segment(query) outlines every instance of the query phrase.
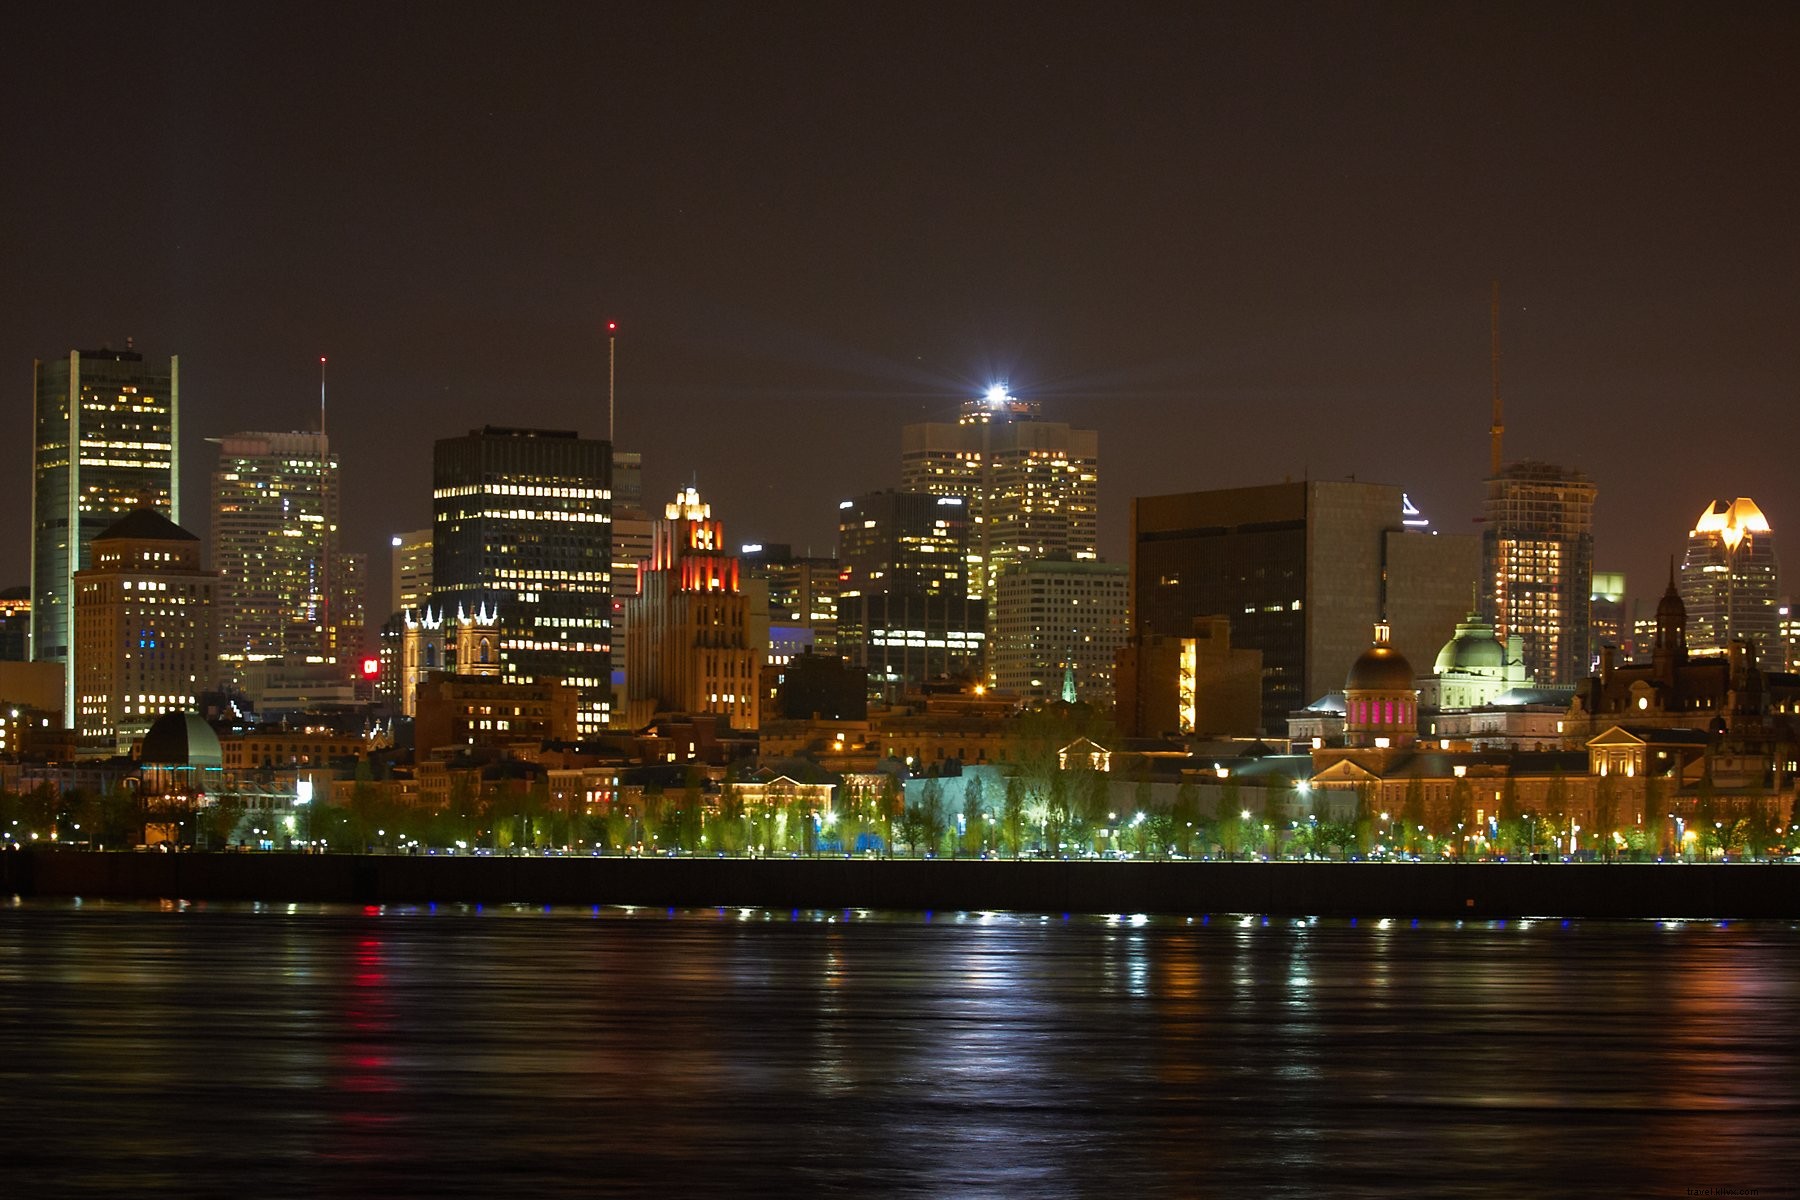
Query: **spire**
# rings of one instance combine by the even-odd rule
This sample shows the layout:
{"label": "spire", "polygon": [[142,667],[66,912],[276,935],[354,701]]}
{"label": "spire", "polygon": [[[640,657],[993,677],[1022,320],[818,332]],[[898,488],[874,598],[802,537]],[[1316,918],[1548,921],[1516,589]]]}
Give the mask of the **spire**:
{"label": "spire", "polygon": [[1497,278],[1492,285],[1491,314],[1491,359],[1493,384],[1490,463],[1490,478],[1499,478],[1503,459],[1502,442],[1504,431],[1503,414],[1500,385],[1499,284]]}

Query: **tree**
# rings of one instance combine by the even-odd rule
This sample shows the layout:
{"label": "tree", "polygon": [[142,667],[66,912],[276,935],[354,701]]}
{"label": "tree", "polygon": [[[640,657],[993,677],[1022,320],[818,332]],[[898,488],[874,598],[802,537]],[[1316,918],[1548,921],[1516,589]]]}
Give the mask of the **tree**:
{"label": "tree", "polygon": [[1403,799],[1402,814],[1403,831],[1401,840],[1402,848],[1410,853],[1418,854],[1427,819],[1424,785],[1421,777],[1414,775],[1408,779]]}
{"label": "tree", "polygon": [[892,858],[894,841],[894,824],[905,812],[904,789],[897,775],[884,773],[878,794],[876,815],[879,822],[885,850],[888,856]]}
{"label": "tree", "polygon": [[1007,778],[1004,796],[1001,823],[1001,837],[1015,859],[1020,856],[1024,832],[1025,785],[1023,779],[1015,774]]}
{"label": "tree", "polygon": [[[1642,822],[1644,846],[1647,853],[1654,856],[1660,856],[1673,833],[1670,823],[1672,815],[1666,811],[1666,793],[1663,779],[1653,775],[1646,775],[1643,780],[1643,801]],[[1677,845],[1676,854],[1681,851]]]}
{"label": "tree", "polygon": [[1174,849],[1183,857],[1192,857],[1196,840],[1204,836],[1203,820],[1200,810],[1198,786],[1191,780],[1184,779],[1177,788],[1170,816],[1173,828],[1172,834]]}
{"label": "tree", "polygon": [[1377,815],[1376,808],[1379,784],[1372,780],[1360,782],[1356,789],[1356,806],[1345,843],[1363,857],[1367,857],[1374,844]]}
{"label": "tree", "polygon": [[1616,857],[1618,805],[1618,790],[1616,778],[1608,774],[1599,776],[1594,782],[1594,802],[1593,811],[1594,835],[1598,842],[1598,848],[1603,859],[1610,862]]}
{"label": "tree", "polygon": [[961,850],[972,855],[977,853],[984,847],[986,813],[984,805],[982,780],[978,774],[970,773],[964,783],[963,794]]}
{"label": "tree", "polygon": [[1509,774],[1502,786],[1496,816],[1496,829],[1498,841],[1504,852],[1510,855],[1517,855],[1525,840],[1524,818],[1520,802],[1519,791],[1516,779]]}

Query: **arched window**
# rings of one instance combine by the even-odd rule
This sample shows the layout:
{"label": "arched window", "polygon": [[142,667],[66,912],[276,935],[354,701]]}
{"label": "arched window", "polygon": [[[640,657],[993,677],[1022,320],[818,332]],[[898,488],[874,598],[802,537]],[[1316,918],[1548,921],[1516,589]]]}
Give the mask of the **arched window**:
{"label": "arched window", "polygon": [[480,664],[488,664],[490,661],[490,640],[484,636],[480,641],[478,660]]}

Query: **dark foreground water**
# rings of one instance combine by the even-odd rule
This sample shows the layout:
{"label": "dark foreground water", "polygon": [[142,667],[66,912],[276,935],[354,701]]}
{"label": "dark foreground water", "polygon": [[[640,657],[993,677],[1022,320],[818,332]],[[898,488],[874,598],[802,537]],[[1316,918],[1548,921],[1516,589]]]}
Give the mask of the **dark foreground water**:
{"label": "dark foreground water", "polygon": [[1793,1194],[1800,1175],[1800,928],[1779,924],[1289,922],[726,912],[193,907],[0,902],[0,1195],[527,1195],[544,1194],[1287,1195]]}

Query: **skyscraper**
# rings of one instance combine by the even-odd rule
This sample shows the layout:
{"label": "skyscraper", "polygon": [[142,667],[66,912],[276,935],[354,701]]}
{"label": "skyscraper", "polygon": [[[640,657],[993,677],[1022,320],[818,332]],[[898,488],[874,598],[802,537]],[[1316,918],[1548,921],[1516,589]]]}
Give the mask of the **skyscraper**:
{"label": "skyscraper", "polygon": [[988,648],[992,675],[998,687],[1032,701],[1065,698],[1065,684],[1072,685],[1073,698],[1110,714],[1113,705],[1115,660],[1128,641],[1129,576],[1126,565],[1065,559],[1022,560],[1009,565],[997,580],[992,640]]}
{"label": "skyscraper", "polygon": [[[32,659],[70,662],[74,639],[73,575],[89,563],[89,546],[95,535],[146,503],[176,523],[180,520],[178,359],[172,356],[165,366],[149,365],[128,341],[126,350],[72,351],[66,358],[34,362],[33,533],[31,593]],[[67,721],[75,721],[75,673],[66,671],[65,712]]]}
{"label": "skyscraper", "polygon": [[[652,557],[654,521],[644,503],[641,452],[615,450],[612,455],[613,470],[612,487],[612,645],[623,648],[627,639],[626,600],[637,592],[639,564]],[[612,683],[615,694],[622,695],[625,685],[625,655],[616,652],[612,659]]]}
{"label": "skyscraper", "polygon": [[1074,560],[1097,559],[1098,433],[1040,419],[1039,403],[1014,397],[1001,385],[980,398],[964,401],[957,422],[929,422],[906,425],[902,437],[902,489],[966,499],[971,525],[971,544],[968,554],[970,594],[992,601],[997,574],[1011,561],[1063,554]]}
{"label": "skyscraper", "polygon": [[337,661],[334,630],[346,617],[340,600],[348,574],[339,545],[339,466],[324,434],[316,432],[245,432],[214,439],[220,450],[213,476],[212,564],[219,574],[217,644],[223,674],[235,687],[245,686],[248,666],[265,662],[329,664]]}
{"label": "skyscraper", "polygon": [[838,555],[842,570],[837,606],[837,647],[851,664],[866,670],[872,695],[894,698],[908,686],[945,676],[980,675],[985,669],[988,606],[973,582],[975,526],[964,497],[924,492],[891,490],[866,494],[840,503]]}
{"label": "skyscraper", "polygon": [[[1284,730],[1288,714],[1342,687],[1350,666],[1369,644],[1368,630],[1386,614],[1391,620],[1395,648],[1415,661],[1429,661],[1466,612],[1479,565],[1479,548],[1473,535],[1433,534],[1409,523],[1403,491],[1395,486],[1344,481],[1313,481],[1134,499],[1131,577],[1134,643],[1194,637],[1195,620],[1213,616],[1229,618],[1231,646],[1262,652],[1264,732]],[[1167,690],[1140,672],[1139,687]]]}
{"label": "skyscraper", "polygon": [[432,586],[433,529],[428,528],[392,536],[390,540],[391,555],[390,570],[390,612],[397,613],[422,609],[430,597]]}
{"label": "skyscraper", "polygon": [[502,678],[520,682],[553,675],[579,690],[578,726],[584,736],[600,731],[608,721],[610,680],[611,446],[603,440],[580,438],[575,432],[486,427],[434,443],[433,605],[439,615],[472,614],[484,607],[498,616]]}
{"label": "skyscraper", "polygon": [[1597,488],[1582,472],[1533,460],[1506,465],[1487,485],[1482,541],[1485,612],[1502,640],[1515,632],[1523,637],[1524,661],[1541,685],[1565,685],[1579,683],[1589,672],[1591,645],[1589,608],[1593,571],[1593,506]]}
{"label": "skyscraper", "polygon": [[75,636],[73,670],[78,699],[76,727],[83,742],[96,747],[122,747],[167,711],[191,711],[214,677],[213,604],[217,574],[201,569],[199,539],[153,510],[144,507],[115,522],[91,540],[92,564],[75,575]]}
{"label": "skyscraper", "polygon": [[758,729],[760,652],[751,642],[748,603],[743,591],[739,559],[727,551],[723,527],[692,487],[680,492],[655,524],[652,557],[638,567],[638,591],[627,602],[627,719],[634,728],[646,724],[659,712],[723,715],[735,730]]}
{"label": "skyscraper", "polygon": [[1770,524],[1753,500],[1742,496],[1733,501],[1710,503],[1688,535],[1686,551],[1679,571],[1679,592],[1688,613],[1688,647],[1695,655],[1726,654],[1733,639],[1747,639],[1753,644],[1758,664],[1766,671],[1783,671],[1785,656],[1780,631],[1778,570]]}

